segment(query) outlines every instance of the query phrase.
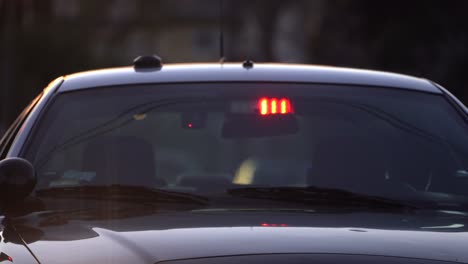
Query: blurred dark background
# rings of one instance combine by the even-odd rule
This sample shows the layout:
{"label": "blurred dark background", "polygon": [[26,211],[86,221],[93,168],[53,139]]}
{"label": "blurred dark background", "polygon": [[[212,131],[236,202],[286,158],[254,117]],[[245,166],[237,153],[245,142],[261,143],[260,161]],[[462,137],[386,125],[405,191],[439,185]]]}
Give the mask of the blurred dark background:
{"label": "blurred dark background", "polygon": [[[389,0],[385,1],[367,0],[224,0],[222,18],[225,34],[225,52],[228,61],[239,61],[249,58],[259,62],[282,62],[320,64],[373,69],[403,73],[432,79],[446,87],[466,104],[468,103],[468,79],[465,75],[468,68],[468,24],[467,20],[468,0]],[[0,0],[0,135],[5,130],[22,108],[54,78],[65,74],[94,68],[130,65],[135,56],[145,54],[159,54],[166,63],[174,62],[219,61],[220,0]]]}

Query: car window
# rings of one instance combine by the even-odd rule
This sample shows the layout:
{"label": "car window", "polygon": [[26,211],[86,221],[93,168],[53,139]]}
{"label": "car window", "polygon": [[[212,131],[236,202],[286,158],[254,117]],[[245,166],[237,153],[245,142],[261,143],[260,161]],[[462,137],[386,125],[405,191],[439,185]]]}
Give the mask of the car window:
{"label": "car window", "polygon": [[421,199],[429,195],[436,200],[440,193],[468,198],[468,143],[466,123],[441,95],[393,89],[297,84],[259,83],[212,83],[208,84],[195,84],[153,85],[92,89],[61,94],[56,99],[29,144],[26,155],[34,164],[38,173],[38,189],[61,186],[117,184],[145,186],[171,190],[208,194],[222,193],[231,188],[242,186],[317,186],[391,197],[402,197],[420,195]]}

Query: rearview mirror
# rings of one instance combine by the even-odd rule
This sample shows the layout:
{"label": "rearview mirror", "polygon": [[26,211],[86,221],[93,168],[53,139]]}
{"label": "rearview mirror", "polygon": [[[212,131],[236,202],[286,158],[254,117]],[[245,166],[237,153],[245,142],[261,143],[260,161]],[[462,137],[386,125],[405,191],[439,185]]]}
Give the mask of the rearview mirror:
{"label": "rearview mirror", "polygon": [[8,158],[0,161],[0,201],[2,204],[16,201],[21,200],[28,196],[34,188],[36,183],[36,179],[35,172],[33,165],[28,161],[24,159],[20,158]]}
{"label": "rearview mirror", "polygon": [[222,129],[222,136],[225,138],[244,138],[263,137],[282,136],[296,134],[299,130],[299,125],[297,119],[294,115],[271,115],[265,116],[242,114],[238,114],[236,115],[231,115],[227,117]]}

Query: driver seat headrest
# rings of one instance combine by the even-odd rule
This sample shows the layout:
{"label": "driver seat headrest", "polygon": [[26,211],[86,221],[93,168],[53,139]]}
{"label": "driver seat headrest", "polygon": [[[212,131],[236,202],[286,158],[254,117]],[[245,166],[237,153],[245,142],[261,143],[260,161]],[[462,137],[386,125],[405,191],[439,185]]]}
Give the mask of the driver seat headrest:
{"label": "driver seat headrest", "polygon": [[88,171],[92,171],[96,172],[96,184],[108,185],[113,184],[148,186],[155,186],[156,182],[155,158],[154,151],[151,144],[144,140],[136,137],[126,136],[111,136],[95,139],[87,144],[84,151],[83,168]]}

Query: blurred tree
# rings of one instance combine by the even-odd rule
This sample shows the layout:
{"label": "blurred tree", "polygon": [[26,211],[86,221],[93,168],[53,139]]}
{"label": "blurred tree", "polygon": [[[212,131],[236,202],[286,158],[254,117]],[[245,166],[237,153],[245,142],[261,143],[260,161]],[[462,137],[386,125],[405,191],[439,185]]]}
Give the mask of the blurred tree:
{"label": "blurred tree", "polygon": [[327,15],[324,19],[322,31],[326,32],[315,47],[316,60],[320,63],[377,69],[404,73],[428,78],[441,83],[450,88],[460,98],[468,102],[468,94],[466,88],[468,81],[461,73],[466,65],[468,58],[468,25],[465,21],[465,12],[468,8],[468,1],[461,0],[445,1],[441,0],[429,1],[420,0],[406,1],[402,0],[384,1],[360,0],[361,1],[339,0],[330,2]]}
{"label": "blurred tree", "polygon": [[[468,62],[468,25],[465,21],[465,12],[468,8],[468,0],[405,1],[401,0],[384,1],[366,0],[294,0],[290,1],[272,0],[224,0],[225,44],[228,61],[237,61],[249,58],[259,61],[276,61],[297,62],[387,70],[427,77],[443,84],[463,100],[468,103],[468,81],[463,75]],[[167,61],[176,62],[180,61],[217,60],[219,52],[219,0],[192,1],[186,0],[0,0],[0,126],[10,123],[23,106],[30,100],[54,77],[72,72],[101,67],[128,65],[134,56],[144,53],[158,53]]]}
{"label": "blurred tree", "polygon": [[[22,1],[5,1],[0,1],[0,31],[1,35],[0,48],[0,67],[1,73],[0,94],[2,99],[0,106],[0,116],[1,120],[10,120],[15,113],[12,100],[7,99],[15,96],[14,89],[16,86],[15,81],[17,80],[17,76],[16,72],[18,60],[15,56],[16,46],[16,41],[21,24],[22,12]],[[5,122],[0,122],[0,133],[6,129]]]}

